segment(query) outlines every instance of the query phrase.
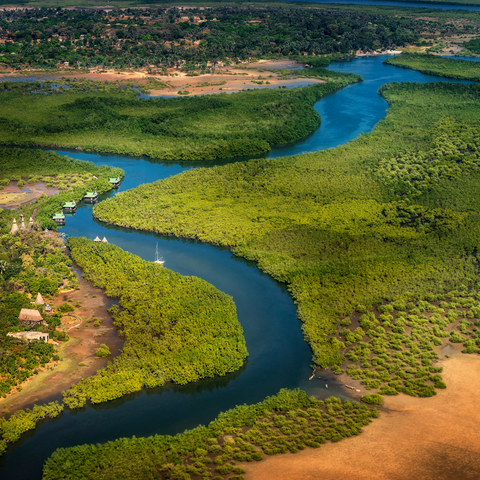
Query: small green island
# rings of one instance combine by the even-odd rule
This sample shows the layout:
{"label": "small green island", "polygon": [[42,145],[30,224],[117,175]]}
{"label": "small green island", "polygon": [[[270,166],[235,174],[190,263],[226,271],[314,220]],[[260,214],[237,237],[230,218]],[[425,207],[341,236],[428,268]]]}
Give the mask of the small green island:
{"label": "small green island", "polygon": [[[0,417],[0,477],[16,475],[47,480],[138,478],[238,480],[259,477],[289,478],[294,470],[306,478],[321,470],[336,478],[352,477],[352,464],[365,478],[391,475],[389,460],[392,450],[406,477],[436,478],[421,454],[431,449],[439,466],[458,478],[473,469],[477,446],[468,434],[479,426],[471,414],[480,391],[471,378],[480,373],[480,285],[478,263],[480,232],[480,63],[444,56],[479,54],[480,16],[475,12],[381,6],[268,3],[135,5],[123,0],[108,6],[58,3],[0,7]],[[474,453],[456,462],[433,446],[446,427],[452,428],[444,447],[455,451],[468,442]],[[100,420],[121,408],[122,417],[113,434],[99,421],[98,432],[82,423],[87,416]],[[286,319],[272,307],[288,301],[294,313]],[[258,304],[277,313],[266,319],[251,314]],[[26,448],[39,448],[37,458],[27,463]],[[366,461],[376,438],[376,461]],[[171,258],[158,259],[159,242]],[[73,441],[60,440],[70,427]],[[30,430],[31,442],[18,442]],[[340,466],[337,457],[350,459]]]}

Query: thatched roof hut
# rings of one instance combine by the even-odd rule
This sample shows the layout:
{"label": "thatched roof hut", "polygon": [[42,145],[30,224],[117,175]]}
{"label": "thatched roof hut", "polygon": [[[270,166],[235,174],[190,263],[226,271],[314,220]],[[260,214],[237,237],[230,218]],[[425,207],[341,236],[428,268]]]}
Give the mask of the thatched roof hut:
{"label": "thatched roof hut", "polygon": [[105,236],[104,236],[102,240],[103,243],[108,243],[108,242]]}
{"label": "thatched roof hut", "polygon": [[14,217],[13,224],[11,230],[11,234],[14,234],[19,231],[19,229],[15,218]]}
{"label": "thatched roof hut", "polygon": [[40,305],[44,305],[45,303],[42,296],[40,292],[38,292],[35,302],[35,304]]}
{"label": "thatched roof hut", "polygon": [[28,226],[29,230],[33,230],[34,224],[34,222],[33,217],[30,217],[29,224]]}
{"label": "thatched roof hut", "polygon": [[93,241],[96,242],[101,242],[100,238],[97,236],[96,237]]}
{"label": "thatched roof hut", "polygon": [[42,323],[43,323],[43,319],[39,311],[38,310],[22,308],[20,312],[19,319],[22,324],[31,325],[36,325]]}
{"label": "thatched roof hut", "polygon": [[25,230],[26,229],[25,225],[24,218],[23,214],[20,215],[21,219],[21,224],[20,228],[21,230]]}

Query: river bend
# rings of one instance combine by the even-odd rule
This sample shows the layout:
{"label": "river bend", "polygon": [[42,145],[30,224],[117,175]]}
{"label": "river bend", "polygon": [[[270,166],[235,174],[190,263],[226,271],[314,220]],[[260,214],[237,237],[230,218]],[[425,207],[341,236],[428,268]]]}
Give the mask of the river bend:
{"label": "river bend", "polygon": [[[0,475],[1,479],[32,480],[41,478],[43,464],[55,449],[87,443],[101,443],[121,437],[144,436],[155,434],[174,434],[211,421],[221,412],[242,403],[254,403],[276,393],[282,388],[301,388],[316,396],[345,395],[331,383],[328,390],[324,386],[330,379],[308,381],[311,371],[311,351],[303,339],[295,307],[286,287],[259,271],[255,264],[233,256],[228,250],[194,241],[129,230],[100,223],[92,217],[92,205],[81,203],[74,217],[68,217],[64,231],[71,236],[101,237],[146,260],[153,260],[157,241],[166,267],[185,275],[194,275],[202,278],[233,297],[244,332],[250,356],[242,369],[225,377],[204,380],[185,386],[168,385],[160,388],[143,390],[114,401],[73,411],[67,410],[57,418],[40,422],[36,429],[25,434],[20,441],[12,445],[0,460]],[[307,138],[295,144],[274,149],[266,157],[271,158],[321,150],[343,144],[372,129],[385,114],[388,104],[377,94],[379,86],[391,81],[413,81],[418,82],[443,81],[438,78],[412,71],[382,64],[385,56],[359,58],[350,62],[332,64],[329,69],[357,73],[364,77],[364,82],[349,86],[319,101],[314,107],[322,119],[321,127]],[[120,187],[122,191],[179,173],[194,165],[181,165],[140,158],[86,154],[75,152],[58,152],[79,159],[120,167],[125,170],[125,178]]]}

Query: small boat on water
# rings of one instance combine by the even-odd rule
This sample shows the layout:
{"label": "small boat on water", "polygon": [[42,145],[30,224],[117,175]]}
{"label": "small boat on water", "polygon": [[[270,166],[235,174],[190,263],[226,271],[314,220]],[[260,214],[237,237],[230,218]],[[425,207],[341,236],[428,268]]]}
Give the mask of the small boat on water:
{"label": "small boat on water", "polygon": [[165,263],[165,262],[162,257],[159,256],[158,247],[158,243],[157,241],[156,248],[154,264],[155,263],[162,265]]}

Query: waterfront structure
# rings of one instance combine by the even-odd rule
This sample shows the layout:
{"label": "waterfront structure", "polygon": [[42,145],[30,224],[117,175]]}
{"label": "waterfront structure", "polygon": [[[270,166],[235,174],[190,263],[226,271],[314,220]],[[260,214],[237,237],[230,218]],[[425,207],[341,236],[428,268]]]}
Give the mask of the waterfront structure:
{"label": "waterfront structure", "polygon": [[105,236],[104,236],[102,240],[103,243],[108,243],[108,242]]}
{"label": "waterfront structure", "polygon": [[52,218],[58,226],[59,225],[64,225],[65,223],[65,215],[62,213],[55,213]]}
{"label": "waterfront structure", "polygon": [[97,242],[101,242],[101,240],[97,235],[96,238],[92,241]]}
{"label": "waterfront structure", "polygon": [[97,201],[98,197],[98,195],[96,191],[94,192],[87,192],[83,198],[84,201],[89,202],[93,202]]}
{"label": "waterfront structure", "polygon": [[71,213],[76,211],[77,206],[75,201],[71,201],[73,202],[66,202],[62,207],[65,212],[67,212]]}
{"label": "waterfront structure", "polygon": [[18,317],[21,324],[34,326],[43,324],[43,319],[39,311],[34,309],[30,309],[22,308]]}
{"label": "waterfront structure", "polygon": [[112,187],[117,188],[120,184],[120,178],[118,177],[114,178],[110,178],[109,181]]}

